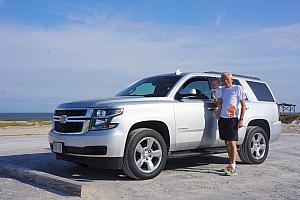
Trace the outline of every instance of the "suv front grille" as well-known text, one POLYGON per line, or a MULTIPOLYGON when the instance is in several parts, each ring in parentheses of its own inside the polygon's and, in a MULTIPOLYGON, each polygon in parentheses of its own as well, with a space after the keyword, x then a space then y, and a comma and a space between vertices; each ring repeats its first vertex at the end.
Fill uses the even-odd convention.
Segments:
POLYGON ((86 109, 83 109, 79 110, 55 110, 55 112, 54 116, 60 116, 64 115, 69 116, 85 116, 87 111, 86 109))
POLYGON ((58 132, 65 133, 73 133, 82 132, 83 126, 83 122, 74 122, 60 123, 59 121, 55 121, 54 124, 55 125, 54 130, 58 132))

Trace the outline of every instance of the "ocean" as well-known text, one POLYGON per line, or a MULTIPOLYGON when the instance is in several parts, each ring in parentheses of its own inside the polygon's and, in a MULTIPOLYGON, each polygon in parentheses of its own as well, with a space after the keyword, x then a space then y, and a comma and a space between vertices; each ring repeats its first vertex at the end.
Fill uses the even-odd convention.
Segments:
POLYGON ((53 116, 53 113, 0 113, 0 121, 25 121, 38 120, 47 121, 51 121, 53 116))

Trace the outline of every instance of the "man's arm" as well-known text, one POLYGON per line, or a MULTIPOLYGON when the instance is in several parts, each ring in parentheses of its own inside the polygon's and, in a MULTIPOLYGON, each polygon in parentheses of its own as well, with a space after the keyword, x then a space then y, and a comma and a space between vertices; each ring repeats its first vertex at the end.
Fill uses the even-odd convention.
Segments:
POLYGON ((241 107, 241 111, 239 120, 238 125, 239 128, 243 127, 243 122, 244 116, 246 109, 246 105, 245 100, 240 100, 241 107))
POLYGON ((217 99, 216 97, 214 100, 214 105, 215 103, 216 107, 220 107, 222 104, 222 99, 220 98, 217 99))
POLYGON ((222 89, 220 88, 215 89, 212 93, 213 99, 214 99, 214 103, 216 106, 217 107, 221 107, 222 103, 222 89))

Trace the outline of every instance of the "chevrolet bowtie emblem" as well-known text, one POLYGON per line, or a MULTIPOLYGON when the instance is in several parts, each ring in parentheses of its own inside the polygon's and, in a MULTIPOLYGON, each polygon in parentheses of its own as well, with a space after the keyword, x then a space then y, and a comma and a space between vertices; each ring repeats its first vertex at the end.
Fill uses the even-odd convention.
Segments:
POLYGON ((66 123, 68 118, 67 115, 63 115, 59 118, 59 122, 62 123, 66 123))

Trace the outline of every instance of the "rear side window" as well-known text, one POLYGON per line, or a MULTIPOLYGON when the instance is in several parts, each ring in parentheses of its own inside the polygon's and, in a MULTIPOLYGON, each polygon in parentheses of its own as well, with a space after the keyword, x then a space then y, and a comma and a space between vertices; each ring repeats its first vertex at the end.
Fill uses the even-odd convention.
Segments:
POLYGON ((239 81, 237 79, 233 79, 233 84, 236 85, 241 85, 239 81))
POLYGON ((255 82, 251 81, 247 81, 247 82, 259 101, 275 102, 274 101, 274 99, 270 91, 266 85, 265 83, 255 82))

